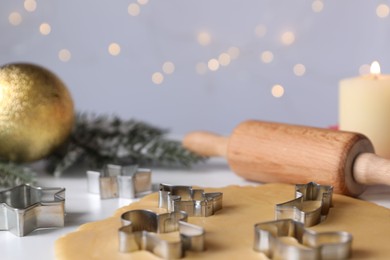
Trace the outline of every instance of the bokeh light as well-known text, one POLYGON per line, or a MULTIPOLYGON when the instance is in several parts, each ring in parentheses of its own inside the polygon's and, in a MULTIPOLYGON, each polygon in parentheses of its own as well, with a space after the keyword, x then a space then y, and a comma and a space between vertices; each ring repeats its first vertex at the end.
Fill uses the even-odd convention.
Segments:
POLYGON ((281 38, 281 42, 285 45, 290 45, 294 43, 295 41, 295 37, 294 33, 290 31, 285 31, 287 32, 282 33, 281 38))
POLYGON ((364 64, 360 66, 359 69, 359 74, 362 75, 370 74, 370 64, 364 64))
POLYGON ((306 71, 306 67, 302 64, 295 64, 293 68, 293 71, 296 76, 302 76, 304 75, 306 71))
POLYGON ((23 19, 22 18, 21 14, 17 12, 13 12, 9 14, 8 20, 11 25, 17 26, 21 24, 23 19))
POLYGON ((110 53, 112 56, 116 56, 120 54, 121 50, 121 48, 119 44, 115 43, 111 43, 108 48, 109 55, 110 53))
POLYGON ((168 61, 164 63, 162 67, 163 72, 166 74, 172 74, 175 70, 175 66, 172 62, 168 61))
POLYGON ((61 49, 58 54, 58 56, 60 60, 60 61, 64 62, 68 62, 71 58, 71 52, 67 49, 61 49))
POLYGON ((277 84, 273 86, 271 90, 271 93, 273 97, 278 98, 282 97, 284 94, 284 87, 281 85, 277 84))
POLYGON ((46 35, 50 34, 51 30, 51 26, 47 23, 42 23, 39 28, 39 30, 42 35, 46 35))
POLYGON ((260 38, 265 36, 267 32, 267 29, 265 25, 261 24, 260 24, 256 26, 255 29, 255 33, 256 37, 260 38))
POLYGON ((221 66, 226 66, 230 64, 231 60, 231 58, 229 54, 227 53, 221 53, 218 58, 218 61, 221 66))
POLYGON ((312 2, 312 8, 313 12, 314 12, 318 13, 323 11, 324 5, 323 1, 320 0, 316 0, 312 2))
POLYGON ((384 4, 381 4, 377 6, 376 11, 377 16, 381 18, 385 18, 389 15, 390 11, 390 9, 388 5, 384 4))
POLYGON ((145 5, 149 3, 149 0, 137 0, 138 4, 143 5, 145 5))
POLYGON ((217 59, 210 59, 208 62, 208 66, 209 70, 213 71, 217 71, 218 70, 220 65, 217 59))
POLYGON ((270 51, 265 51, 261 53, 260 58, 264 63, 271 63, 273 61, 274 57, 273 53, 270 51))
POLYGON ((24 7, 26 11, 30 12, 34 12, 36 10, 37 6, 37 2, 34 0, 25 0, 24 3, 24 7))
POLYGON ((132 3, 128 5, 128 13, 132 16, 138 16, 140 13, 140 7, 139 5, 135 3, 132 3))
POLYGON ((158 84, 157 85, 162 83, 164 79, 164 75, 160 72, 156 72, 152 74, 152 81, 154 84, 158 84))
POLYGON ((202 31, 204 32, 200 32, 197 37, 197 40, 200 45, 205 46, 209 45, 211 41, 211 36, 208 32, 202 31))

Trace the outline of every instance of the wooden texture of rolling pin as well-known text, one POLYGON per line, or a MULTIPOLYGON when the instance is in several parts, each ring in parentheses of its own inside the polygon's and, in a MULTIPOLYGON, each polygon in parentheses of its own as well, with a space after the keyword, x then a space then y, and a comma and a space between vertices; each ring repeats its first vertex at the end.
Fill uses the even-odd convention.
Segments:
POLYGON ((225 137, 207 132, 192 132, 185 136, 183 144, 186 148, 201 155, 210 156, 222 156, 226 158, 232 171, 249 180, 261 182, 278 182, 295 184, 300 183, 306 183, 312 181, 321 184, 334 186, 334 192, 352 196, 357 196, 363 192, 366 185, 379 184, 390 185, 390 161, 375 155, 371 142, 363 135, 355 133, 303 126, 257 121, 245 121, 236 127, 230 137, 225 137))

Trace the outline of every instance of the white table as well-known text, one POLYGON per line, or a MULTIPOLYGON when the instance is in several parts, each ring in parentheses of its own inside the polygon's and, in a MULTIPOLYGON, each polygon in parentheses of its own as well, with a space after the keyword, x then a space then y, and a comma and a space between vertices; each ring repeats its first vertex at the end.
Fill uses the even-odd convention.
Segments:
MULTIPOLYGON (((63 235, 75 230, 81 225, 88 222, 95 221, 111 216, 116 209, 132 202, 131 200, 123 199, 117 199, 101 200, 99 195, 87 193, 87 184, 84 172, 73 172, 58 178, 46 175, 39 176, 38 181, 38 186, 49 187, 66 187, 66 215, 64 228, 53 229, 37 230, 23 237, 18 237, 7 231, 0 231, 0 259, 5 260, 15 259, 20 260, 30 259, 49 260, 54 259, 54 243, 56 239, 63 235)), ((259 185, 258 183, 250 182, 245 180, 231 172, 225 161, 221 159, 213 159, 204 164, 197 165, 190 169, 153 169, 153 175, 152 176, 154 184, 164 183, 180 185, 192 185, 208 187, 221 187, 229 185, 259 185)), ((380 186, 370 187, 361 195, 362 199, 370 201, 386 207, 390 208, 390 187, 380 186)))

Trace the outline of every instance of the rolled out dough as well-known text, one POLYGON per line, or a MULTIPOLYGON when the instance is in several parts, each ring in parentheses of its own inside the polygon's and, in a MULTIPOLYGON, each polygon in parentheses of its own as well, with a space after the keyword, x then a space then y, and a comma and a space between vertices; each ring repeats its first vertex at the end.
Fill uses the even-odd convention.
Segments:
MULTIPOLYGON (((274 214, 275 204, 285 202, 294 198, 295 191, 293 185, 281 184, 266 184, 258 187, 246 186, 230 186, 223 188, 205 188, 206 192, 223 191, 223 208, 210 217, 190 217, 188 222, 204 227, 206 231, 206 251, 198 253, 186 251, 185 259, 267 259, 263 254, 253 251, 254 225, 260 222, 274 220, 274 214)), ((353 235, 352 252, 352 259, 390 259, 390 210, 372 203, 341 195, 333 194, 333 205, 326 220, 310 229, 317 231, 347 231, 353 235)), ((136 202, 117 210, 113 216, 103 220, 82 225, 77 231, 67 234, 56 241, 55 246, 56 259, 62 260, 111 259, 160 259, 151 253, 143 251, 139 251, 132 253, 119 253, 118 248, 118 229, 121 225, 120 220, 120 215, 128 210, 137 209, 148 209, 160 211, 157 207, 158 194, 154 193, 136 202)))

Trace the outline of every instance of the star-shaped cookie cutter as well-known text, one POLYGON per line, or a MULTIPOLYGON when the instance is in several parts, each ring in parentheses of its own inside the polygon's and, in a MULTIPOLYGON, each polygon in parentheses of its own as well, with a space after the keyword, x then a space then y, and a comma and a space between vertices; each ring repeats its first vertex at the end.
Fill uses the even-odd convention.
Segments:
POLYGON ((0 230, 7 230, 17 236, 24 236, 33 231, 40 228, 64 227, 65 207, 65 188, 49 188, 35 187, 25 184, 9 189, 0 192, 0 230))
POLYGON ((295 199, 281 204, 277 204, 275 209, 276 215, 276 219, 281 219, 290 218, 294 220, 298 221, 302 223, 307 227, 315 225, 326 219, 326 217, 332 204, 333 186, 321 185, 312 182, 305 184, 297 184, 295 187, 295 199))
POLYGON ((136 198, 141 197, 152 192, 151 174, 152 176, 151 169, 140 168, 136 165, 122 166, 118 165, 108 164, 103 170, 102 172, 96 171, 87 171, 88 189, 89 193, 95 193, 100 194, 100 199, 121 198, 133 199, 136 198))
POLYGON ((168 212, 181 211, 185 211, 189 216, 200 217, 207 217, 214 214, 214 213, 222 208, 222 200, 223 194, 220 192, 209 193, 205 193, 203 189, 194 189, 190 186, 184 186, 164 184, 160 184, 159 195, 159 201, 158 205, 160 208, 164 208, 168 210, 168 212))
POLYGON ((146 210, 130 210, 121 215, 122 226, 119 230, 119 251, 123 253, 141 250, 146 250, 156 255, 165 259, 173 259, 182 258, 186 250, 199 252, 205 250, 204 241, 204 236, 205 232, 203 228, 185 222, 188 215, 184 212, 175 212, 159 214, 146 210), (164 233, 169 233, 179 231, 180 235, 180 239, 164 238, 164 233))
POLYGON ((264 253, 268 257, 272 259, 311 259, 315 260, 320 259, 328 259, 330 260, 345 259, 351 255, 352 236, 350 233, 341 231, 333 232, 324 232, 318 233, 305 228, 303 223, 298 222, 291 219, 285 219, 266 222, 255 224, 255 229, 254 250, 264 253))

